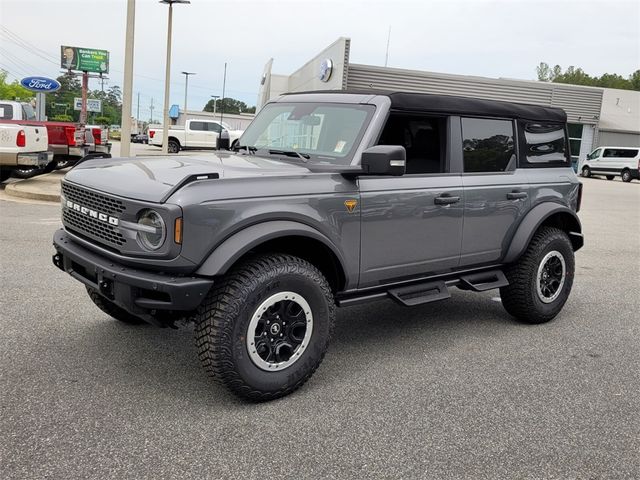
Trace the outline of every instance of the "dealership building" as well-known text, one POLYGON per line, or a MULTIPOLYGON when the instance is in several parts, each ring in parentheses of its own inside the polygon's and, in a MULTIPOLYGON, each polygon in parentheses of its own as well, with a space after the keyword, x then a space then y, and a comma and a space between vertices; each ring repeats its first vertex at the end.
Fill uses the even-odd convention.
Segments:
POLYGON ((272 73, 274 59, 270 59, 265 66, 260 82, 258 109, 268 101, 286 92, 322 90, 391 90, 472 97, 546 106, 560 107, 567 112, 572 155, 575 162, 581 161, 597 146, 603 145, 626 146, 640 146, 640 92, 534 81, 489 78, 429 72, 350 63, 350 39, 341 37, 290 75, 272 73))

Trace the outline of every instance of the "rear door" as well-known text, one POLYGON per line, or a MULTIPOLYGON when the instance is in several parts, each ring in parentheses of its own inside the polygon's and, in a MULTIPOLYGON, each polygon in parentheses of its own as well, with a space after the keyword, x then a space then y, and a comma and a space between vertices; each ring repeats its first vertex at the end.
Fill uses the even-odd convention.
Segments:
POLYGON ((206 122, 200 121, 191 120, 187 122, 185 129, 185 146, 189 148, 202 148, 206 146, 207 136, 207 126, 206 122))
POLYGON ((462 142, 457 148, 462 149, 463 172, 462 181, 464 192, 464 220, 460 261, 460 267, 466 267, 497 262, 502 258, 506 239, 511 238, 515 229, 529 208, 529 186, 526 172, 517 168, 517 147, 515 121, 508 119, 462 117, 459 124, 462 142))

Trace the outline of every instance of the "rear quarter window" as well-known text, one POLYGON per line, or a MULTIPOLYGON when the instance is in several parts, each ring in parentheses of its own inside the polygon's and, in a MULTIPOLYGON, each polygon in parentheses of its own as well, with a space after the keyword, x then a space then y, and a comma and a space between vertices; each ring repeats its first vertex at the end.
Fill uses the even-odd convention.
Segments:
POLYGON ((7 120, 13 119, 13 106, 9 104, 0 104, 0 119, 9 119, 7 120))
POLYGON ((571 165, 564 124, 553 124, 533 122, 524 122, 519 122, 520 138, 523 153, 520 160, 521 166, 526 167, 532 167, 567 166, 571 165))

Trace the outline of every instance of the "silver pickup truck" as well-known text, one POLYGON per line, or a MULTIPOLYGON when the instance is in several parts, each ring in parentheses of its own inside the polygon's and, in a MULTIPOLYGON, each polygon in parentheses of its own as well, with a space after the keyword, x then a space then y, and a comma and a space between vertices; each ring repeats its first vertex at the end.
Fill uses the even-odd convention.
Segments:
POLYGON ((582 187, 571 167, 565 112, 559 109, 438 95, 367 91, 287 94, 265 106, 240 138, 233 152, 218 152, 205 157, 87 160, 68 172, 62 183, 62 229, 54 233, 54 264, 86 285, 91 301, 113 318, 128 323, 150 322, 164 327, 184 318, 195 321, 196 344, 205 370, 241 397, 262 401, 288 394, 302 385, 320 365, 328 346, 337 307, 390 298, 407 308, 449 298, 451 287, 480 292, 498 288, 506 311, 520 321, 533 324, 550 321, 560 312, 571 291, 575 270, 574 252, 584 245, 578 216, 582 187))

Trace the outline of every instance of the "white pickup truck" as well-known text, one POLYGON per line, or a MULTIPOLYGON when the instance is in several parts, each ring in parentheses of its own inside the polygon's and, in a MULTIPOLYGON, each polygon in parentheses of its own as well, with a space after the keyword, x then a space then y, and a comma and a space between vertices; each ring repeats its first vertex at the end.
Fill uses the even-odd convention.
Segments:
POLYGON ((52 162, 53 158, 53 152, 48 151, 48 136, 46 127, 42 126, 29 126, 10 123, 0 123, 0 181, 3 181, 10 177, 14 172, 22 170, 30 170, 34 168, 43 168, 52 162))
MULTIPOLYGON (((229 146, 232 146, 235 141, 242 135, 243 130, 231 130, 229 126, 223 122, 208 120, 192 119, 186 121, 185 127, 172 126, 168 132, 168 153, 177 153, 181 150, 192 149, 215 149, 217 145, 217 140, 220 133, 224 128, 229 134, 229 146)), ((149 138, 149 144, 161 147, 163 142, 163 132, 162 128, 150 128, 148 132, 149 138)))

